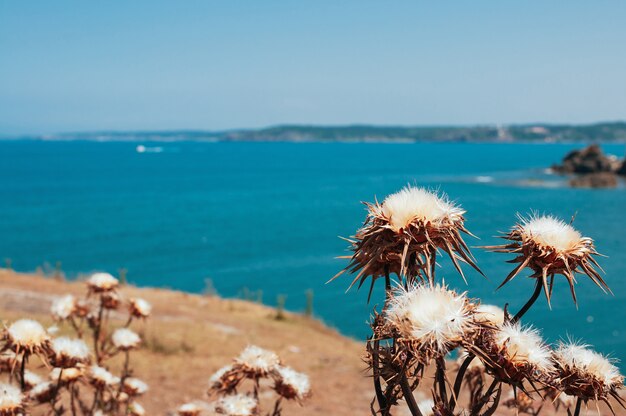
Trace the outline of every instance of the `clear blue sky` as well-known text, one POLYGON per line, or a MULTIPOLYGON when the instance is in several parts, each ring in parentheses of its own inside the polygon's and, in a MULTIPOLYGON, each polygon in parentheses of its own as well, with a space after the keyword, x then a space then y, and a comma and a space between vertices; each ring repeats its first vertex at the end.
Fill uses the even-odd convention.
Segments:
POLYGON ((192 1, 63 1, 0 0, 0 133, 18 133, 110 129, 218 129, 267 126, 282 123, 456 124, 530 122, 583 122, 626 119, 626 1, 501 1, 429 2, 405 1, 192 1))

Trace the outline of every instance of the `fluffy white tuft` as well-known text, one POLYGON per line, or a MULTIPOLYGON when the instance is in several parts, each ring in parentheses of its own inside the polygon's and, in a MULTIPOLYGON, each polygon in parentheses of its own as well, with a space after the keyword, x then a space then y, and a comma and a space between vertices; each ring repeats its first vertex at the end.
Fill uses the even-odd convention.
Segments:
POLYGON ((119 283, 118 279, 117 279, 108 273, 94 273, 87 282, 92 287, 102 290, 111 290, 117 287, 119 283))
POLYGON ((127 393, 134 395, 139 395, 143 394, 147 392, 149 388, 147 384, 143 381, 137 378, 131 377, 124 380, 124 386, 127 393))
POLYGON ((386 318, 400 333, 404 338, 418 341, 423 344, 428 344, 436 347, 439 352, 447 352, 449 345, 462 339, 473 326, 473 319, 472 312, 468 307, 468 302, 465 294, 458 294, 441 285, 432 286, 428 285, 415 285, 406 290, 400 287, 396 290, 395 294, 391 299, 389 308, 386 314, 386 318))
POLYGON ((152 305, 144 299, 138 298, 133 298, 129 300, 130 304, 131 310, 138 315, 144 317, 148 317, 152 310, 152 305))
POLYGON ((77 339, 71 339, 67 337, 60 337, 52 340, 52 349, 55 354, 60 357, 66 357, 80 361, 86 361, 89 357, 90 352, 88 346, 83 340, 77 339))
POLYGON ((112 386, 116 385, 120 382, 120 378, 115 376, 104 368, 96 365, 92 365, 94 366, 89 367, 89 376, 95 381, 104 385, 112 386))
POLYGON ((524 239, 530 239, 541 246, 554 248, 557 251, 564 252, 576 248, 580 243, 583 238, 580 232, 579 232, 570 225, 555 217, 543 215, 544 216, 532 216, 528 219, 523 220, 521 226, 522 235, 524 239))
POLYGON ((506 351, 507 358, 514 363, 524 364, 528 363, 536 368, 546 371, 553 370, 553 365, 551 359, 551 352, 542 339, 538 331, 530 327, 523 328, 518 324, 507 323, 501 326, 495 333, 495 342, 506 351))
POLYGON ((75 367, 69 368, 60 368, 56 367, 52 369, 49 375, 49 379, 56 383, 60 378, 62 382, 69 382, 74 381, 81 377, 82 373, 81 369, 75 367))
POLYGON ((135 416, 142 416, 146 414, 144 407, 140 404, 136 402, 132 402, 129 406, 128 410, 130 415, 135 416))
POLYGON ((258 372, 263 373, 268 373, 277 367, 280 363, 280 359, 274 352, 260 348, 257 346, 251 345, 246 347, 235 360, 236 363, 258 372))
POLYGON ((0 414, 13 414, 12 410, 13 411, 21 408, 23 401, 23 396, 19 388, 9 384, 0 383, 0 414))
POLYGON ((459 207, 448 201, 445 195, 440 196, 423 188, 408 186, 398 192, 390 195, 385 198, 380 209, 380 213, 389 221, 390 228, 396 231, 405 228, 411 223, 416 220, 422 220, 436 226, 446 223, 456 222, 460 220, 465 211, 459 207))
POLYGON ((306 397, 310 392, 310 382, 309 378, 306 374, 298 372, 289 367, 283 366, 277 366, 275 370, 280 379, 281 383, 291 388, 299 399, 306 397))
POLYGON ((217 370, 209 379, 209 384, 212 386, 220 383, 221 380, 224 375, 229 372, 233 370, 233 366, 231 365, 227 365, 217 370))
POLYGON ((42 325, 36 321, 28 319, 21 319, 9 326, 8 331, 9 336, 13 343, 22 347, 33 347, 40 346, 49 340, 49 336, 42 325))
POLYGON ((42 378, 37 374, 29 370, 25 370, 24 375, 24 379, 26 387, 27 386, 33 387, 43 382, 42 378))
POLYGON ((216 404, 216 410, 219 412, 229 416, 249 416, 254 415, 258 404, 254 398, 243 394, 226 395, 219 399, 216 404))
POLYGON ((617 366, 609 359, 601 354, 590 349, 589 346, 575 343, 560 343, 558 347, 554 352, 554 357, 556 361, 589 374, 609 386, 616 384, 622 384, 623 379, 617 366))
POLYGON ((194 403, 186 403, 182 405, 177 409, 177 413, 182 416, 197 415, 202 411, 201 407, 194 403))
POLYGON ((479 322, 483 322, 495 325, 502 325, 504 322, 504 310, 498 306, 486 304, 480 304, 475 311, 475 320, 479 322))
POLYGON ((138 334, 131 330, 127 328, 120 328, 116 329, 112 335, 112 341, 114 346, 120 349, 129 349, 136 348, 140 344, 141 340, 138 334))
POLYGON ((75 311, 77 306, 75 297, 69 294, 54 300, 51 306, 51 313, 55 319, 60 320, 64 320, 69 318, 75 311))

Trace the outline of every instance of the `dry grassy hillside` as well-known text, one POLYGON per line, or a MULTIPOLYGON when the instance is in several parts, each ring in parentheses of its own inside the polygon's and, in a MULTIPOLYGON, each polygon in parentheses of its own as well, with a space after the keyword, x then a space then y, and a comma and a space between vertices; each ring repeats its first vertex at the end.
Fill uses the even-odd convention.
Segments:
MULTIPOLYGON (((145 323, 140 323, 135 327, 145 340, 142 350, 132 354, 136 375, 150 384, 150 391, 140 400, 149 414, 165 414, 184 402, 207 399, 208 378, 219 368, 226 364, 248 344, 254 344, 276 351, 288 365, 311 376, 314 395, 301 407, 294 403, 287 403, 284 408, 286 415, 369 415, 373 390, 362 360, 364 349, 362 344, 342 336, 317 321, 293 314, 287 314, 284 320, 275 320, 275 310, 266 306, 239 300, 228 300, 217 297, 188 294, 176 291, 125 286, 120 291, 125 298, 141 297, 153 304, 153 316, 145 323)), ((59 295, 70 293, 80 296, 84 291, 84 283, 60 281, 35 275, 22 274, 0 269, 0 319, 5 322, 24 317, 34 318, 46 325, 53 325, 49 310, 52 300, 59 295)), ((548 402, 541 414, 546 416, 556 414, 548 402)), ((597 414, 595 407, 589 409, 589 414, 597 414)), ((396 414, 404 416, 404 409, 398 409, 396 414)), ((512 412, 499 410, 499 414, 516 414, 512 412)), ((61 332, 68 332, 69 328, 61 328, 61 332)), ((114 324, 122 324, 121 317, 114 324)), ((431 383, 424 382, 426 390, 431 383)), ((426 398, 426 392, 417 394, 426 398)))

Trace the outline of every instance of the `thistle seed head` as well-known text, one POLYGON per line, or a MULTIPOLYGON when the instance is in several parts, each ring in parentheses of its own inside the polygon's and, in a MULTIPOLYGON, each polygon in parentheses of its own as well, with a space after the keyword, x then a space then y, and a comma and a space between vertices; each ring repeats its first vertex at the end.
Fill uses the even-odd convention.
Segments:
POLYGON ((260 347, 252 345, 246 347, 235 360, 235 364, 249 377, 265 377, 280 364, 280 359, 274 352, 260 348, 260 347))
POLYGON ((275 391, 281 396, 287 399, 293 399, 301 401, 310 395, 311 391, 309 377, 305 374, 298 372, 289 367, 283 366, 278 366, 274 368, 275 387, 275 391))
POLYGON ((358 272, 351 285, 359 281, 359 288, 368 277, 372 277, 372 286, 377 278, 393 273, 400 277, 406 277, 409 283, 425 278, 434 284, 434 269, 437 250, 441 250, 449 256, 458 272, 464 276, 458 261, 465 262, 480 272, 467 246, 461 237, 461 233, 469 234, 464 225, 464 210, 450 202, 445 195, 440 195, 422 188, 408 186, 400 191, 387 197, 382 203, 367 204, 368 214, 364 225, 350 241, 353 253, 350 264, 334 278, 346 271, 353 273, 358 272))
POLYGON ((567 279, 574 302, 577 301, 574 285, 575 281, 575 273, 581 273, 586 275, 605 292, 610 289, 593 265, 599 267, 593 256, 598 254, 591 238, 583 236, 569 224, 552 216, 545 216, 532 215, 528 218, 520 217, 520 222, 514 226, 512 230, 503 236, 510 243, 503 245, 485 247, 495 252, 510 253, 518 255, 510 262, 518 264, 505 279, 499 287, 510 281, 526 267, 533 271, 531 278, 540 279, 546 298, 550 302, 555 275, 562 275, 567 279))
POLYGON ((131 315, 137 318, 147 318, 151 314, 152 308, 151 304, 145 300, 140 298, 131 298, 129 301, 129 311, 131 315))
POLYGON ((51 363, 57 367, 67 368, 74 367, 80 363, 87 363, 90 359, 90 350, 84 341, 80 339, 71 339, 67 337, 60 337, 53 340, 51 346, 51 363))
POLYGON ((77 302, 74 296, 69 294, 54 300, 51 306, 51 313, 54 319, 60 321, 66 320, 71 317, 76 313, 77 309, 77 302))
POLYGON ((247 395, 241 394, 235 394, 224 396, 216 402, 215 409, 217 413, 229 416, 253 416, 258 414, 258 403, 256 399, 247 395))
POLYGON ((24 414, 24 398, 20 389, 10 384, 0 383, 0 416, 12 416, 24 414))
POLYGON ((113 345, 120 350, 124 350, 125 351, 133 349, 138 348, 141 342, 141 338, 133 331, 127 328, 120 328, 115 330, 111 337, 113 345))
POLYGON ((465 294, 458 294, 443 285, 438 285, 433 286, 420 284, 410 286, 408 290, 402 287, 397 288, 390 299, 388 308, 384 313, 386 321, 393 329, 398 337, 398 341, 413 351, 417 356, 436 357, 444 355, 458 346, 464 341, 471 340, 479 327, 474 318, 475 305, 468 300, 465 294))
POLYGON ((7 346, 14 352, 19 355, 21 353, 46 353, 50 347, 50 337, 42 325, 36 321, 29 319, 21 319, 10 325, 6 331, 5 336, 7 340, 7 346))

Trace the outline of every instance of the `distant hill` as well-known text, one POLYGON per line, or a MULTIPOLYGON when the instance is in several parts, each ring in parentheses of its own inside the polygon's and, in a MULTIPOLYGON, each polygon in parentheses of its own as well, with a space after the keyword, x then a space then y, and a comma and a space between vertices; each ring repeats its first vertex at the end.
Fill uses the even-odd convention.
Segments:
POLYGON ((84 140, 107 141, 234 141, 283 142, 408 142, 421 141, 444 142, 608 142, 620 143, 626 142, 626 122, 606 122, 583 125, 551 124, 533 124, 500 126, 492 125, 462 126, 385 126, 362 125, 330 126, 284 125, 259 129, 248 129, 221 131, 116 131, 65 133, 56 135, 21 137, 42 140, 84 140))

